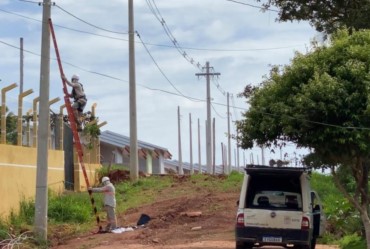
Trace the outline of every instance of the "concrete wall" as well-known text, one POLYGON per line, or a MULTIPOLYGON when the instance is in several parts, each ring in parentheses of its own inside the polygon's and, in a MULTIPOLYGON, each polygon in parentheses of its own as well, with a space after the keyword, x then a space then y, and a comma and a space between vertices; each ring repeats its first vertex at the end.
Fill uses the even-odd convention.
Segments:
MULTIPOLYGON (((11 210, 18 211, 20 201, 24 199, 28 200, 35 198, 36 186, 36 182, 37 148, 16 146, 10 145, 0 144, 0 191, 1 195, 0 206, 0 218, 5 218, 9 215, 11 210)), ((49 189, 58 192, 64 191, 64 183, 65 179, 64 170, 64 151, 58 150, 48 150, 48 185, 49 189)), ((82 171, 79 163, 75 163, 74 189, 77 191, 86 191, 86 185, 82 171)), ((100 164, 90 164, 88 160, 85 164, 85 169, 91 185, 95 183, 96 177, 95 170, 101 167, 100 164)))

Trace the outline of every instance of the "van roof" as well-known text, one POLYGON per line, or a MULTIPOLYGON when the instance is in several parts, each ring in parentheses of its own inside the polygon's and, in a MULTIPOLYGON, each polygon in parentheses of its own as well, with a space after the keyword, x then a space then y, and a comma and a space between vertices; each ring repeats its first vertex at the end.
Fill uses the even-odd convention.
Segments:
POLYGON ((274 167, 262 165, 246 165, 245 170, 247 174, 252 175, 284 175, 295 176, 299 176, 304 173, 309 173, 312 171, 308 168, 304 167, 274 167))

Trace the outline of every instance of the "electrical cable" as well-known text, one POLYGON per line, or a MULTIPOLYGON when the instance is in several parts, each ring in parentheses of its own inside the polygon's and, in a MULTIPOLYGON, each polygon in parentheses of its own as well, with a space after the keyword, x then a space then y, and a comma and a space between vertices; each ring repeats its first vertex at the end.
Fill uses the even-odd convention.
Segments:
MULTIPOLYGON (((366 130, 370 130, 370 128, 365 127, 345 126, 347 127, 343 126, 336 125, 320 122, 303 119, 287 116, 287 118, 320 125, 338 128, 352 130, 350 129, 366 130)), ((183 95, 184 94, 180 94, 172 93, 172 92, 160 89, 151 88, 146 86, 142 84, 137 84, 140 86, 153 91, 161 91, 161 92, 177 96, 180 96, 188 99, 191 100, 199 102, 206 102, 206 100, 203 100, 183 95)), ((129 81, 125 80, 106 74, 93 71, 84 69, 71 63, 67 62, 64 61, 63 63, 67 64, 73 67, 75 67, 83 71, 94 74, 120 81, 127 82, 129 81)), ((247 111, 247 109, 240 107, 235 106, 235 104, 233 100, 233 95, 231 95, 233 103, 234 114, 236 115, 236 109, 247 111)), ((20 50, 20 48, 0 40, 0 43, 11 47, 20 50)), ((281 115, 264 112, 258 112, 264 115, 275 116, 279 116, 281 115)), ((27 50, 24 50, 26 52, 40 57, 42 56, 38 54, 27 50)), ((222 106, 226 106, 228 105, 220 103, 214 102, 211 103, 213 104, 222 106)), ((55 60, 57 59, 52 59, 55 60)))
POLYGON ((122 32, 114 31, 103 28, 100 27, 90 23, 78 17, 70 12, 66 10, 60 6, 56 4, 55 5, 55 6, 64 12, 71 16, 88 25, 98 29, 101 30, 111 33, 120 34, 128 34, 128 32, 122 32))
POLYGON ((259 6, 254 5, 246 3, 233 0, 227 0, 225 1, 233 2, 238 4, 245 5, 251 7, 260 9, 264 11, 269 10, 267 11, 276 12, 280 12, 277 10, 266 8, 259 6))
MULTIPOLYGON (((293 45, 289 46, 275 47, 268 48, 264 48, 244 49, 227 49, 211 48, 207 48, 185 47, 181 47, 184 49, 198 51, 231 52, 246 52, 263 51, 278 50, 285 49, 289 49, 304 46, 302 45, 293 45)), ((128 39, 113 37, 105 35, 97 34, 87 31, 80 30, 60 25, 56 24, 53 26, 73 31, 75 32, 87 34, 100 37, 111 39, 124 41, 128 41, 128 39)), ((0 11, 9 14, 41 23, 44 23, 42 22, 44 21, 33 18, 17 13, 6 10, 0 8, 0 11)), ((146 42, 145 44, 147 45, 161 47, 174 48, 178 49, 173 45, 158 44, 146 42)), ((187 54, 185 51, 183 55, 189 59, 187 54)), ((138 43, 142 43, 140 42, 135 42, 138 43)))
MULTIPOLYGON (((157 68, 167 81, 178 93, 184 97, 188 98, 188 97, 184 95, 181 91, 177 89, 173 83, 171 82, 167 76, 159 66, 158 64, 148 49, 145 45, 145 44, 142 40, 140 35, 136 30, 137 37, 139 38, 143 45, 146 51, 152 60, 154 64, 155 64, 157 68)), ((188 99, 193 101, 195 100, 193 99, 188 99)))

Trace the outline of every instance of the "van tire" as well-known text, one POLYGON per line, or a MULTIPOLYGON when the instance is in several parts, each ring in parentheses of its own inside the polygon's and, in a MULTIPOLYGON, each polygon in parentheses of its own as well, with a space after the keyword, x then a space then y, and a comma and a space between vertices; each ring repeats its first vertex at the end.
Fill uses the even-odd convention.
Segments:
POLYGON ((316 245, 316 237, 313 237, 311 241, 311 245, 310 249, 315 249, 316 245))
POLYGON ((253 248, 253 244, 245 243, 236 243, 236 249, 251 249, 253 248))
POLYGON ((311 243, 309 245, 305 245, 299 246, 301 245, 296 245, 292 248, 295 249, 315 249, 316 245, 316 237, 315 237, 311 239, 311 243))

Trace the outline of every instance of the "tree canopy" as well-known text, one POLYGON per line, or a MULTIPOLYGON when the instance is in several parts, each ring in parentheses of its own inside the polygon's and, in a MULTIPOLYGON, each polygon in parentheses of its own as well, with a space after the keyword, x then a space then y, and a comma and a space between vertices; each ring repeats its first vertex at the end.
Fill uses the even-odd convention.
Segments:
POLYGON ((366 0, 328 0, 324 1, 308 0, 255 0, 258 2, 262 2, 263 7, 266 11, 272 6, 278 7, 278 16, 277 20, 282 22, 298 20, 299 21, 309 21, 312 26, 314 26, 317 31, 327 33, 325 34, 330 34, 334 33, 336 29, 345 27, 349 28, 351 32, 357 30, 370 28, 370 1, 366 0))
MULTIPOLYGON (((243 94, 250 105, 249 110, 243 113, 243 119, 237 123, 238 135, 238 140, 242 148, 252 148, 255 144, 269 146, 278 144, 282 141, 295 142, 298 146, 312 149, 315 160, 321 164, 331 166, 334 176, 336 166, 348 167, 356 183, 354 193, 349 194, 342 185, 342 191, 350 201, 360 212, 365 228, 368 245, 370 249, 369 191, 370 147, 370 31, 358 31, 350 35, 348 30, 340 30, 331 36, 331 44, 327 46, 315 47, 312 52, 305 55, 297 52, 290 65, 282 66, 274 66, 261 84, 257 87, 247 86, 243 94)), ((340 179, 336 179, 339 187, 340 179)))
POLYGON ((370 31, 358 32, 350 36, 347 31, 342 30, 332 37, 332 45, 325 47, 316 47, 314 51, 305 55, 296 52, 291 64, 283 67, 274 66, 265 80, 260 86, 255 88, 247 87, 244 93, 250 105, 250 109, 244 113, 244 120, 238 123, 241 145, 245 148, 253 148, 253 143, 269 145, 276 143, 277 139, 284 141, 291 141, 303 147, 312 148, 333 160, 342 160, 346 158, 351 158, 355 155, 369 157, 370 151, 370 31))

